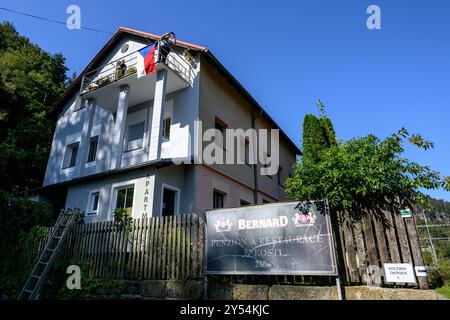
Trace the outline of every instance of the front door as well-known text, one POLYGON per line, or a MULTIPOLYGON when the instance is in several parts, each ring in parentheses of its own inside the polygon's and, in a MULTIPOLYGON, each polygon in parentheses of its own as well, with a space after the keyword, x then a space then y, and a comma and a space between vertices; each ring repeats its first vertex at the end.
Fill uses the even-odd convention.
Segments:
POLYGON ((167 216, 174 215, 175 211, 176 191, 164 188, 163 199, 163 204, 162 214, 163 216, 167 216))

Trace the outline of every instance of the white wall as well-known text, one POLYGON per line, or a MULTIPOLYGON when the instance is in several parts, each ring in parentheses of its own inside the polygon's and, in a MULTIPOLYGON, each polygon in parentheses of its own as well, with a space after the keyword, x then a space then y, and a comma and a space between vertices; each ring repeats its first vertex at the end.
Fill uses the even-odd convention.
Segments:
POLYGON ((162 194, 163 186, 172 187, 179 190, 178 213, 182 214, 191 212, 194 207, 194 175, 192 174, 193 166, 189 167, 183 166, 172 166, 158 169, 151 168, 113 176, 93 179, 92 181, 77 184, 69 187, 65 206, 68 208, 78 208, 83 212, 88 212, 89 197, 92 192, 100 192, 100 196, 97 215, 87 215, 85 221, 89 223, 108 220, 112 220, 115 207, 117 188, 125 186, 134 186, 133 206, 132 218, 142 218, 145 211, 147 217, 160 216, 161 212, 162 194))
MULTIPOLYGON (((85 159, 80 159, 80 151, 75 167, 62 169, 63 161, 67 145, 81 140, 84 123, 89 120, 88 108, 77 110, 77 94, 74 94, 63 108, 63 112, 57 122, 45 177, 44 186, 65 182, 80 177, 80 166, 84 166, 82 176, 87 176, 103 172, 109 168, 109 163, 112 157, 112 131, 114 127, 114 114, 98 105, 97 104, 94 117, 91 137, 99 135, 99 141, 97 153, 97 160, 93 163, 85 164, 85 159)), ((194 122, 199 116, 199 89, 200 85, 199 78, 200 64, 198 60, 194 71, 196 75, 193 85, 170 94, 166 97, 167 105, 166 112, 172 113, 171 135, 169 141, 162 143, 161 158, 167 159, 174 158, 189 158, 192 153, 190 139, 194 133, 194 122)), ((153 97, 149 96, 148 101, 136 106, 129 105, 126 128, 132 123, 146 120, 144 143, 144 148, 130 152, 123 152, 121 168, 142 163, 148 161, 148 149, 151 125, 151 116, 153 104, 153 97)), ((126 54, 142 48, 145 43, 130 39, 123 39, 104 61, 105 64, 121 57, 120 49, 126 42, 131 46, 126 54)), ((134 88, 129 88, 132 95, 134 88)))

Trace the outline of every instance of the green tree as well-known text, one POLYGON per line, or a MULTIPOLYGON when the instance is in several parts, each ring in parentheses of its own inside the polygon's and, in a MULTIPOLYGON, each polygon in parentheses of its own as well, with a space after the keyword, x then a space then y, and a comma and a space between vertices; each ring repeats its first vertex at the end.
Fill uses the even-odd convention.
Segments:
POLYGON ((59 54, 51 55, 36 45, 31 43, 28 38, 19 35, 12 24, 5 22, 0 25, 0 189, 10 191, 13 186, 18 186, 22 189, 40 186, 45 169, 51 144, 54 121, 49 113, 49 109, 63 93, 66 79, 66 69, 63 56, 59 54))
POLYGON ((336 137, 334 128, 329 118, 325 115, 323 103, 318 99, 317 104, 320 114, 319 118, 311 114, 307 114, 304 119, 303 130, 303 153, 302 158, 304 162, 311 162, 316 163, 319 159, 320 153, 330 147, 336 145, 336 137))
MULTIPOLYGON (((392 210, 399 210, 407 205, 418 204, 423 205, 428 198, 419 190, 442 188, 449 190, 446 179, 441 178, 439 172, 402 157, 405 143, 410 143, 422 149, 432 148, 433 144, 425 140, 419 135, 413 135, 403 129, 383 140, 371 135, 342 142, 327 143, 324 127, 320 125, 320 120, 308 114, 305 118, 304 128, 303 153, 302 159, 294 167, 294 176, 286 181, 286 191, 289 198, 301 200, 328 198, 332 212, 350 212, 356 215, 368 210, 376 213, 386 209, 392 210)), ((322 114, 320 119, 329 119, 322 114)))

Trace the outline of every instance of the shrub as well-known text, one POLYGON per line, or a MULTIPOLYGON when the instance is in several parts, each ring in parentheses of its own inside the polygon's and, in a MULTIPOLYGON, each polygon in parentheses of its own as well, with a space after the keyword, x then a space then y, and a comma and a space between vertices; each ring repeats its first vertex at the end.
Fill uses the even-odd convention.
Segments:
POLYGON ((440 261, 430 269, 428 273, 429 279, 429 284, 431 288, 438 288, 444 286, 444 285, 449 283, 450 279, 450 265, 448 261, 440 261))

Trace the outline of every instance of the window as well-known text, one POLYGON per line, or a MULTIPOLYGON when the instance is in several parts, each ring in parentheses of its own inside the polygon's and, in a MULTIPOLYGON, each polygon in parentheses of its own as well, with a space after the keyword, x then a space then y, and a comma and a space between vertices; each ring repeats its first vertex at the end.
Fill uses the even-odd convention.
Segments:
POLYGON ((126 151, 130 151, 142 148, 143 144, 143 140, 144 132, 145 122, 144 122, 137 124, 133 125, 128 128, 127 142, 126 151))
POLYGON ((80 99, 76 101, 74 108, 74 112, 78 111, 86 107, 88 102, 89 101, 85 99, 77 98, 80 99))
POLYGON ((128 187, 117 189, 116 207, 114 208, 122 208, 127 209, 129 215, 131 216, 132 214, 133 200, 134 190, 134 186, 132 187, 128 187))
POLYGON ((63 164, 62 168, 64 169, 68 168, 75 167, 78 153, 79 146, 79 142, 76 143, 72 144, 71 144, 66 147, 65 156, 64 154, 63 164))
POLYGON ((98 136, 94 137, 93 136, 90 140, 90 143, 88 155, 87 162, 92 162, 96 160, 96 156, 98 145, 98 136))
POLYGON ((93 215, 97 214, 98 210, 99 199, 100 193, 101 192, 98 191, 90 193, 88 208, 86 215, 93 215))
POLYGON ((214 190, 213 193, 213 208, 215 209, 220 208, 224 208, 224 199, 225 195, 222 193, 218 191, 214 190))
POLYGON ((175 214, 176 208, 176 203, 177 191, 171 189, 165 188, 163 188, 163 197, 162 212, 162 216, 170 216, 175 214))
POLYGON ((225 149, 225 138, 226 130, 227 126, 223 121, 216 117, 215 120, 215 129, 219 131, 222 134, 217 134, 215 138, 215 140, 216 144, 225 149))
POLYGON ((241 199, 240 202, 240 206, 246 206, 250 205, 250 203, 246 201, 241 199))
POLYGON ((163 120, 162 135, 162 139, 166 141, 169 140, 170 140, 170 133, 171 119, 172 118, 168 117, 163 120))

